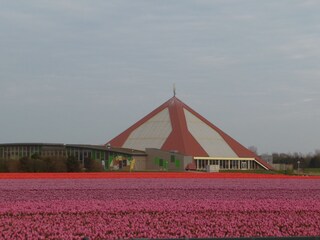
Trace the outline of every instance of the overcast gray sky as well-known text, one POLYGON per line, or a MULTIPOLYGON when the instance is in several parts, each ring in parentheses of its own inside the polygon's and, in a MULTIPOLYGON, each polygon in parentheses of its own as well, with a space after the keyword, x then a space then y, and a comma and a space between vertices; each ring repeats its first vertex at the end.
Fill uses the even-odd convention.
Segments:
POLYGON ((260 153, 285 152, 297 152, 308 153, 320 148, 320 0, 185 0, 181 1, 167 0, 97 0, 93 1, 77 0, 0 0, 0 142, 48 142, 104 144, 173 96, 172 87, 176 83, 177 97, 246 147, 255 145, 260 153))

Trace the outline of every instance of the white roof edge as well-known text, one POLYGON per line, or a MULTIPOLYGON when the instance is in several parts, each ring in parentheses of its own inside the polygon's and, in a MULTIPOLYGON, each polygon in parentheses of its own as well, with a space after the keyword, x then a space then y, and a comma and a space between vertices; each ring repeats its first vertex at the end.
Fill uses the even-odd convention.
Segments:
POLYGON ((268 170, 270 170, 268 168, 261 163, 255 159, 256 162, 265 169, 268 170))
POLYGON ((195 160, 201 159, 206 160, 257 160, 254 158, 239 158, 233 157, 227 158, 229 157, 194 157, 195 160))

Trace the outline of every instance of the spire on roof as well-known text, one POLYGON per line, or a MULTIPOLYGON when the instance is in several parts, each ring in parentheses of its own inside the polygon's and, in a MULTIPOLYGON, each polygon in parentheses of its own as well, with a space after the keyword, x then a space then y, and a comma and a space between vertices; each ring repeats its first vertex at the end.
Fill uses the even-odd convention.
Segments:
POLYGON ((173 85, 173 89, 174 97, 176 96, 176 91, 175 82, 173 85))

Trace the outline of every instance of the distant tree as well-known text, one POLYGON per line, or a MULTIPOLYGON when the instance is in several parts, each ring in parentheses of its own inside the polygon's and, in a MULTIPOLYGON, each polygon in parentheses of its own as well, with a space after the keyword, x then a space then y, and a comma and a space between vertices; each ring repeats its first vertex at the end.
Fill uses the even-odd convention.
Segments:
POLYGON ((84 162, 84 169, 85 167, 86 171, 91 172, 99 172, 103 170, 103 168, 101 162, 93 159, 91 158, 86 158, 84 162))
POLYGON ((69 172, 79 172, 81 170, 80 167, 80 163, 76 157, 74 156, 69 156, 66 161, 66 165, 68 173, 69 172))
POLYGON ((5 159, 0 159, 0 172, 8 172, 9 171, 8 166, 8 161, 5 159))
POLYGON ((39 153, 34 153, 33 155, 32 153, 31 159, 40 159, 40 157, 39 153))
POLYGON ((59 157, 55 157, 51 158, 53 165, 50 167, 52 167, 50 171, 53 172, 66 172, 67 170, 66 162, 66 158, 61 156, 59 157))
POLYGON ((19 172, 20 170, 20 164, 19 160, 11 159, 12 160, 4 159, 0 159, 0 172, 19 172))
POLYGON ((273 163, 280 164, 289 164, 293 165, 293 169, 297 169, 299 165, 299 168, 305 168, 309 166, 310 158, 311 158, 310 155, 304 155, 301 153, 296 152, 294 153, 274 153, 272 154, 273 158, 273 163))
POLYGON ((7 160, 7 164, 8 172, 19 172, 19 160, 13 159, 11 160, 7 160))
POLYGON ((33 153, 30 159, 30 161, 32 172, 46 172, 46 164, 44 160, 45 159, 42 159, 38 153, 34 153, 34 155, 33 153))
POLYGON ((31 163, 31 159, 30 161, 29 157, 23 157, 19 159, 19 167, 18 167, 21 172, 31 172, 33 171, 33 167, 31 163))
POLYGON ((320 155, 314 155, 310 160, 309 168, 310 167, 311 168, 320 168, 320 155))

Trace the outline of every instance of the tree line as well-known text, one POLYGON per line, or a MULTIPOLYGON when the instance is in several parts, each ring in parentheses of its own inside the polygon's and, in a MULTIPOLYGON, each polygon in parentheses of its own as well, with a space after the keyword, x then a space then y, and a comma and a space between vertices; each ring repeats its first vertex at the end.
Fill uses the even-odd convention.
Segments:
POLYGON ((103 167, 102 167, 101 163, 93 159, 89 158, 84 159, 84 161, 82 164, 75 156, 61 157, 44 157, 37 155, 39 154, 35 154, 30 157, 22 157, 18 160, 8 159, 0 159, 0 172, 79 172, 83 171, 90 172, 94 172, 103 171, 103 167))
POLYGON ((305 168, 320 168, 320 151, 316 150, 314 154, 307 154, 305 155, 301 153, 286 153, 288 154, 282 153, 273 153, 272 155, 273 159, 273 163, 286 164, 292 164, 296 170, 298 167, 302 169, 305 168))

